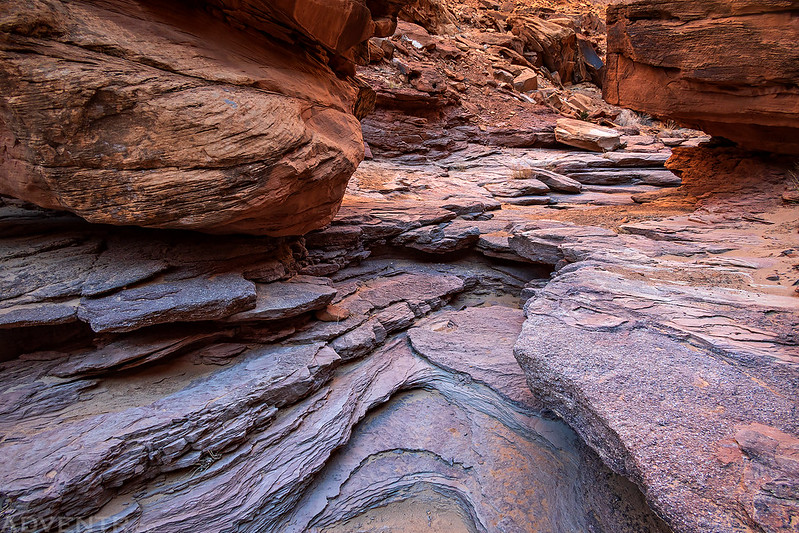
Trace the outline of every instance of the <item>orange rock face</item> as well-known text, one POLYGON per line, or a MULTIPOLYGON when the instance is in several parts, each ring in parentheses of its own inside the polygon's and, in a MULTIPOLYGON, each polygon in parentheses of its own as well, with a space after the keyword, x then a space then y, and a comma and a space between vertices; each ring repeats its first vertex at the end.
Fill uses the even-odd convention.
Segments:
POLYGON ((631 3, 611 6, 608 10, 608 54, 604 96, 609 102, 700 128, 713 135, 727 138, 748 148, 784 153, 799 154, 799 49, 796 45, 799 34, 799 2, 788 0, 673 0, 661 2, 639 0, 631 3))
POLYGON ((373 92, 349 76, 369 36, 393 33, 398 6, 388 2, 285 0, 271 2, 214 0, 190 3, 113 0, 97 2, 38 1, 0 5, 0 193, 28 200, 44 207, 71 211, 94 223, 192 229, 213 233, 300 234, 327 224, 337 212, 348 179, 364 156, 359 119, 374 100, 373 92))

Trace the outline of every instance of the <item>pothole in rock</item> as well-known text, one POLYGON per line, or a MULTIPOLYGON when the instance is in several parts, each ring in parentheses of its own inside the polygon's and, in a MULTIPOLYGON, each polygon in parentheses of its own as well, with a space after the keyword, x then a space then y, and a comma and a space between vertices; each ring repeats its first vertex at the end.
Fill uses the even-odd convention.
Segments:
POLYGON ((369 413, 354 429, 348 443, 335 453, 315 478, 287 525, 285 531, 317 531, 326 533, 448 531, 458 532, 617 531, 669 531, 645 504, 643 497, 631 483, 610 472, 564 423, 541 415, 511 352, 523 320, 521 311, 503 305, 439 311, 416 323, 392 354, 395 359, 406 358, 416 369, 407 385, 415 387, 393 395, 389 400, 369 413))
POLYGON ((433 531, 453 533, 475 533, 476 531, 470 520, 464 513, 460 506, 447 496, 437 493, 434 489, 422 487, 411 498, 370 510, 353 518, 325 529, 323 533, 363 533, 379 531, 385 533, 429 533, 433 531))

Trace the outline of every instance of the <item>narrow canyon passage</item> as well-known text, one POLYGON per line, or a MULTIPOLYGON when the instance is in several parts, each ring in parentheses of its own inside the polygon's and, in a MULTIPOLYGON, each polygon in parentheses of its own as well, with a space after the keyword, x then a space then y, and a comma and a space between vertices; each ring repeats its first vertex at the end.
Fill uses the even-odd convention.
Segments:
MULTIPOLYGON (((94 226, 70 215, 56 215, 7 199, 2 209, 7 272, 31 272, 31 264, 44 266, 30 282, 38 288, 15 298, 2 319, 21 327, 4 330, 0 459, 8 526, 17 530, 124 531, 439 531, 670 531, 628 477, 659 494, 660 469, 680 468, 698 456, 673 454, 669 464, 636 457, 640 426, 652 438, 681 429, 688 411, 719 386, 745 387, 750 378, 735 367, 686 369, 701 395, 684 404, 671 398, 666 376, 678 376, 686 362, 659 371, 642 355, 694 337, 698 347, 769 358, 770 388, 750 392, 753 401, 790 411, 789 347, 797 316, 776 285, 754 305, 740 289, 752 278, 752 261, 788 247, 794 237, 778 228, 789 212, 779 207, 764 212, 774 224, 734 221, 726 228, 686 218, 682 204, 638 207, 630 195, 659 189, 639 182, 639 168, 664 160, 660 155, 628 152, 611 157, 559 150, 473 150, 467 167, 373 161, 358 170, 335 224, 304 238, 213 237, 166 231, 94 226), (624 164, 630 181, 572 195, 556 209, 535 205, 501 209, 473 180, 497 180, 521 160, 542 167, 624 164), (776 331, 769 339, 751 328, 729 336, 728 316, 776 331), (630 370, 621 394, 595 389, 609 377, 630 370), (697 293, 684 280, 720 282, 730 288, 697 293), (447 210, 434 206, 442 201, 432 181, 447 182, 447 210), (637 358, 628 358, 627 335, 639 336, 637 358), (606 227, 581 225, 556 218, 602 222, 606 227), (16 464, 27 464, 28 476, 14 475, 16 464), (588 194, 605 207, 579 203, 588 194), (581 432, 578 436, 553 411, 581 432)), ((728 411, 706 410, 706 424, 726 426, 738 410, 723 391, 728 411)), ((763 411, 764 422, 780 416, 763 411)))
POLYGON ((408 331, 410 350, 405 342, 388 347, 393 360, 417 356, 413 389, 397 394, 357 425, 348 444, 336 453, 317 478, 296 514, 306 520, 295 519, 290 522, 297 530, 346 531, 637 531, 669 530, 649 510, 636 487, 603 467, 599 461, 562 422, 542 417, 511 352, 523 318, 520 310, 495 305, 434 313, 408 331))
POLYGON ((30 0, 0 3, 0 533, 794 533, 799 530, 799 96, 799 8, 796 0, 622 0, 250 0, 30 0))
MULTIPOLYGON (((644 531, 667 530, 647 507, 635 486, 607 469, 563 422, 542 415, 512 352, 524 320, 518 293, 544 269, 468 256, 443 263, 388 257, 365 260, 356 268, 339 270, 330 284, 315 285, 325 278, 296 280, 289 304, 316 296, 319 288, 338 294, 334 304, 353 313, 341 322, 311 322, 296 328, 284 319, 279 326, 298 330, 274 343, 243 346, 235 335, 226 343, 174 352, 147 346, 148 333, 127 345, 143 347, 142 360, 117 361, 121 366, 144 365, 141 370, 115 370, 91 352, 63 361, 39 351, 39 359, 8 363, 3 384, 6 398, 16 398, 26 418, 4 425, 4 459, 50 468, 54 448, 74 477, 60 487, 59 506, 52 506, 52 490, 15 485, 43 504, 37 513, 81 512, 101 497, 109 502, 78 522, 106 531, 185 531, 187 526, 207 530, 286 531, 357 531, 362 520, 385 531, 410 531, 408 523, 417 523, 420 531, 644 531), (78 442, 52 442, 59 435, 77 435, 78 442), (425 509, 421 518, 409 509, 425 509)), ((47 522, 29 521, 33 531, 47 522)))

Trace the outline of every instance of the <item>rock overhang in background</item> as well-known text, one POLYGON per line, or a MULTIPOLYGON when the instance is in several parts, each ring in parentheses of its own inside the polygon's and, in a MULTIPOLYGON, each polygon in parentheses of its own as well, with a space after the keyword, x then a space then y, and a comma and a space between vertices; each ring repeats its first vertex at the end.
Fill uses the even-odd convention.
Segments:
POLYGON ((608 32, 608 52, 604 96, 608 102, 701 129, 712 135, 727 138, 746 148, 799 155, 799 50, 796 46, 796 38, 799 34, 799 3, 788 0, 748 0, 718 1, 672 0, 664 2, 638 0, 609 7, 607 14, 608 32))
POLYGON ((115 0, 103 2, 37 2, 0 7, 0 140, 0 192, 49 208, 70 211, 92 222, 160 228, 192 229, 210 233, 243 233, 278 236, 300 234, 326 225, 336 215, 348 179, 364 156, 360 120, 374 104, 374 92, 352 76, 370 36, 392 34, 401 2, 280 0, 276 2, 212 0, 194 4, 115 0))

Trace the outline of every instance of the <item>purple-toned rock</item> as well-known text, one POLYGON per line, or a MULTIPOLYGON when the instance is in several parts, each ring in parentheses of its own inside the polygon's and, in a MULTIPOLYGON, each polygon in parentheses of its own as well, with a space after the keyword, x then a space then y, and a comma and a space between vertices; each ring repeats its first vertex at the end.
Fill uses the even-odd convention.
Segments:
POLYGON ((256 303, 256 290, 254 284, 235 274, 226 274, 213 277, 205 277, 156 282, 97 298, 83 298, 78 309, 78 319, 88 323, 94 332, 124 332, 158 324, 189 321, 201 321, 221 319, 253 307, 256 303))

